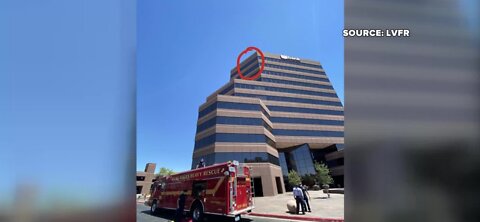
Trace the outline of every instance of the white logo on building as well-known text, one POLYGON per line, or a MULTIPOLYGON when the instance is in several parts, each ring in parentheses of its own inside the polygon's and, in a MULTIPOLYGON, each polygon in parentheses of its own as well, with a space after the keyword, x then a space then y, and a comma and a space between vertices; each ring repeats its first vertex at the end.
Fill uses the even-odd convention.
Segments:
POLYGON ((300 61, 300 58, 287 56, 288 55, 280 55, 280 57, 281 59, 294 60, 300 61))

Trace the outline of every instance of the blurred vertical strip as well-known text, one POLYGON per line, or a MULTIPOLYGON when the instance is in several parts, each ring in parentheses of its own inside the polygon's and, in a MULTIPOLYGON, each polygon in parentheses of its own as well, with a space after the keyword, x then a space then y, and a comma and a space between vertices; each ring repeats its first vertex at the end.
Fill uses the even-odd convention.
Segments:
POLYGON ((104 1, 90 0, 48 1, 28 0, 1 0, 0 5, 0 221, 135 221, 135 192, 136 78, 135 74, 136 48, 136 0, 108 0, 104 1))
POLYGON ((346 193, 345 220, 358 222, 397 221, 401 222, 428 221, 480 221, 480 146, 479 141, 480 93, 478 26, 478 10, 470 10, 474 7, 478 8, 478 1, 436 0, 405 1, 401 0, 345 0, 345 29, 410 29, 411 38, 345 38, 345 119, 346 193))

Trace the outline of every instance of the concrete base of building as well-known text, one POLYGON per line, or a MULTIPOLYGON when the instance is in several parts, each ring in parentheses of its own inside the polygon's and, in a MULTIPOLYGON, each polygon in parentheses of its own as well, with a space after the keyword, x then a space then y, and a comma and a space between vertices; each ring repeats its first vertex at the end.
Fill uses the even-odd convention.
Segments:
POLYGON ((251 171, 252 178, 255 194, 255 196, 273 196, 284 193, 285 189, 281 167, 273 164, 267 163, 248 163, 247 165, 251 167, 252 173, 251 171))

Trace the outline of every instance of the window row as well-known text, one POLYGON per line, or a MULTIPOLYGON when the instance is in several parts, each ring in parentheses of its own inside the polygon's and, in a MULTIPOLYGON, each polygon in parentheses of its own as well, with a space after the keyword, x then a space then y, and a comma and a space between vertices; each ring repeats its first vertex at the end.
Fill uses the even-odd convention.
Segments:
POLYGON ((344 111, 334 110, 315 109, 309 108, 287 107, 279 106, 268 106, 269 110, 271 111, 286 112, 303 113, 316 114, 335 115, 344 115, 344 111))
POLYGON ((208 114, 218 108, 229 109, 248 110, 254 110, 259 111, 263 108, 258 104, 250 104, 242 103, 224 102, 216 102, 201 110, 199 113, 199 117, 197 118, 200 118, 208 114))
POLYGON ((301 86, 312 87, 316 88, 331 89, 333 90, 333 87, 329 85, 325 85, 310 83, 300 82, 292 81, 288 80, 274 79, 263 77, 259 78, 258 77, 257 81, 267 82, 283 84, 301 86))
POLYGON ((325 105, 338 106, 342 106, 342 102, 329 101, 319 100, 300 98, 285 97, 277 96, 270 96, 260 95, 241 93, 235 93, 234 95, 236 96, 257 98, 265 100, 278 101, 286 102, 303 103, 310 104, 325 105))
POLYGON ((270 120, 275 123, 285 123, 304 124, 308 124, 327 125, 333 125, 342 126, 344 125, 344 121, 338 120, 333 120, 313 119, 297 118, 277 117, 271 117, 270 120))
POLYGON ((258 90, 263 90, 276 92, 289 93, 294 94, 311 95, 318 96, 331 97, 335 98, 338 96, 334 93, 322 92, 303 90, 297 89, 283 88, 277 87, 263 86, 253 85, 247 84, 237 83, 236 82, 235 87, 242 88, 258 90))
POLYGON ((265 70, 261 73, 266 74, 268 74, 278 76, 288 77, 295 78, 303 79, 308 80, 312 80, 325 82, 329 82, 330 81, 326 78, 317 77, 307 76, 295 74, 281 72, 275 71, 265 70))
POLYGON ((264 152, 220 152, 215 154, 215 161, 218 163, 236 160, 240 162, 247 163, 271 163, 279 166, 279 162, 278 158, 268 153, 264 152))
POLYGON ((287 66, 278 65, 270 64, 266 63, 265 66, 266 67, 274 68, 279 69, 294 71, 302 72, 307 73, 318 74, 322 75, 326 75, 325 72, 317 70, 313 70, 300 68, 287 66))
POLYGON ((221 95, 223 95, 230 91, 234 88, 234 85, 232 84, 226 88, 219 93, 221 95))
POLYGON ((264 152, 216 152, 218 153, 213 153, 202 156, 195 158, 193 158, 192 163, 192 170, 203 158, 206 165, 212 165, 216 163, 222 163, 235 160, 242 163, 271 163, 279 166, 279 159, 271 154, 264 152))
MULTIPOLYGON (((258 60, 254 59, 253 60, 240 67, 241 71, 244 76, 253 70, 260 67, 259 66, 258 64, 255 66, 250 67, 248 70, 245 70, 245 68, 256 62, 258 62, 258 60)), ((238 72, 236 68, 235 67, 235 71, 230 75, 232 76, 237 74, 238 72)))
POLYGON ((263 134, 246 134, 226 133, 217 133, 203 138, 199 140, 195 141, 195 145, 194 149, 198 149, 215 143, 216 142, 230 142, 251 143, 266 143, 273 147, 275 147, 275 143, 269 138, 263 134))
POLYGON ((320 137, 343 137, 345 132, 341 131, 326 131, 306 130, 296 130, 278 129, 274 129, 273 132, 274 135, 285 136, 301 136, 320 137))
MULTIPOLYGON (((258 104, 233 103, 231 102, 215 102, 203 110, 199 112, 199 119, 217 108, 225 109, 248 110, 261 110, 267 117, 271 118, 265 110, 258 104)), ((267 106, 270 111, 286 112, 303 113, 317 114, 332 115, 344 115, 344 112, 340 110, 329 110, 321 109, 303 108, 295 107, 273 106, 267 106)), ((272 99, 271 96, 264 96, 245 94, 236 94, 237 96, 256 97, 263 99, 270 100, 274 100, 275 98, 272 99)))
POLYGON ((212 118, 197 126, 197 133, 198 133, 213 126, 217 124, 238 125, 247 125, 264 126, 271 132, 272 130, 270 126, 263 121, 263 119, 259 118, 236 117, 234 117, 216 116, 218 117, 216 117, 212 118))

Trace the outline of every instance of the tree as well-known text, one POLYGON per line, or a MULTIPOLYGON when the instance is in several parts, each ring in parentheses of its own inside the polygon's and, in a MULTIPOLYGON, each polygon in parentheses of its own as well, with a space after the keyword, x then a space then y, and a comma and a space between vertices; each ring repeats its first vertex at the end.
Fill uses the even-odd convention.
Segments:
POLYGON ((291 186, 295 186, 300 184, 301 182, 301 178, 296 171, 292 170, 288 173, 288 181, 291 186))
POLYGON ((317 174, 315 176, 318 182, 322 185, 333 184, 333 179, 330 174, 330 172, 327 166, 323 163, 321 163, 315 162, 314 166, 317 174))
POLYGON ((309 187, 313 187, 314 184, 315 186, 315 175, 313 174, 307 174, 301 177, 303 185, 305 185, 309 187))
POLYGON ((176 173, 171 169, 163 167, 161 167, 159 171, 156 175, 158 177, 168 176, 176 173))

